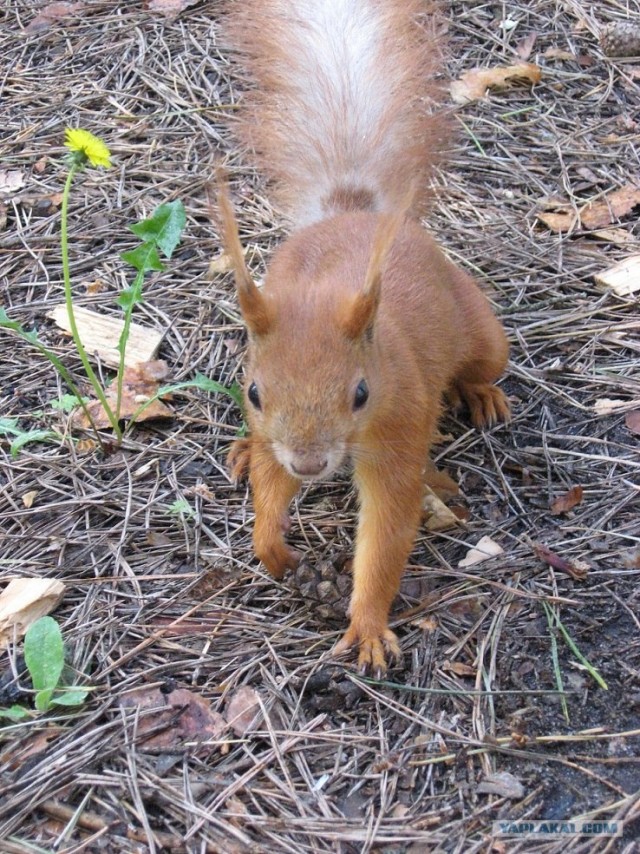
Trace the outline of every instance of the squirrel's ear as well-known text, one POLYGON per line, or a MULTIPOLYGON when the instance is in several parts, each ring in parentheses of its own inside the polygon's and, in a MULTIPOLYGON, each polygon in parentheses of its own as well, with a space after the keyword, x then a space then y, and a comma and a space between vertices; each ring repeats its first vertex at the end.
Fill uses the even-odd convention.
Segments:
POLYGON ((232 262, 239 304, 243 318, 250 332, 256 335, 262 335, 269 331, 272 321, 271 313, 267 301, 254 282, 246 265, 239 237, 237 224, 224 175, 221 170, 217 170, 219 222, 221 228, 223 245, 232 262))
POLYGON ((369 332, 373 325, 380 300, 383 269, 390 249, 393 244, 399 229, 405 218, 405 212, 404 208, 399 212, 390 216, 381 216, 374 237, 370 260, 362 290, 350 300, 343 313, 341 324, 348 337, 356 339, 369 332))

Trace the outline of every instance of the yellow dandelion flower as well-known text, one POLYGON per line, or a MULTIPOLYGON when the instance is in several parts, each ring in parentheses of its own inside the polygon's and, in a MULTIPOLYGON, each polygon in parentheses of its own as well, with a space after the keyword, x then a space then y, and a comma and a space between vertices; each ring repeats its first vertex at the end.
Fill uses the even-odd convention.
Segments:
POLYGON ((109 150, 105 143, 99 138, 87 131, 82 129, 66 128, 65 134, 66 138, 64 143, 66 147, 79 156, 81 164, 88 162, 95 167, 99 167, 109 168, 111 164, 110 159, 111 155, 109 150))

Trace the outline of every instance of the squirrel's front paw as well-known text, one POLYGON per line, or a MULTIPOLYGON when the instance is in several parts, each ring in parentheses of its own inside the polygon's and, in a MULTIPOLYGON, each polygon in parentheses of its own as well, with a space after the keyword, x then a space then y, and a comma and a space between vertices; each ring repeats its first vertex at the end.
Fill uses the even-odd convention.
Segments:
POLYGON ((388 659, 393 659, 395 664, 402 660, 402 653, 396 636, 385 624, 378 630, 360 630, 353 620, 342 638, 334 647, 333 654, 338 655, 348 650, 357 644, 359 648, 358 667, 363 674, 372 673, 378 680, 386 674, 388 659))
POLYGON ((233 442, 227 455, 227 465, 229 469, 232 480, 236 482, 240 480, 247 474, 251 459, 251 448, 252 444, 250 436, 245 438, 237 439, 233 442))
POLYGON ((510 404, 502 390, 492 384, 476 384, 458 381, 455 388, 449 390, 448 396, 454 409, 462 400, 467 405, 473 425, 479 429, 492 426, 499 422, 509 422, 511 418, 510 404))
POLYGON ((277 579, 281 579, 287 569, 296 569, 301 559, 301 554, 287 545, 282 537, 269 539, 263 539, 258 536, 254 536, 254 551, 257 557, 264 565, 272 576, 277 579))

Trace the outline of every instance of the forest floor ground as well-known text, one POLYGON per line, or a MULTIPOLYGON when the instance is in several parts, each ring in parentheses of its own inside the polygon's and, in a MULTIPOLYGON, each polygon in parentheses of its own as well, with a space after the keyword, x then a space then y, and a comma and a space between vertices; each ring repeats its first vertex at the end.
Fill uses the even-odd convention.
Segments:
MULTIPOLYGON (((51 405, 69 391, 49 363, 29 344, 0 329, 0 415, 25 432, 45 428, 62 436, 10 452, 10 436, 0 437, 0 575, 60 579, 67 591, 53 615, 62 628, 70 679, 93 686, 85 704, 5 724, 0 731, 0 835, 2 852, 310 852, 637 851, 640 808, 640 546, 638 425, 640 356, 638 299, 598 287, 593 276, 640 250, 637 208, 611 203, 639 188, 640 65, 605 55, 598 40, 607 24, 640 17, 638 2, 534 0, 527 3, 454 2, 443 4, 451 46, 446 76, 528 60, 542 68, 540 83, 497 90, 455 112, 460 133, 427 224, 450 256, 479 279, 508 331, 512 356, 502 386, 512 403, 513 423, 478 432, 461 417, 446 414, 433 459, 461 485, 457 512, 466 524, 440 532, 421 531, 392 614, 405 659, 380 682, 358 676, 351 660, 334 661, 330 650, 345 626, 343 598, 330 610, 290 579, 275 583, 255 560, 251 545, 253 511, 247 485, 231 483, 224 460, 243 418, 232 398, 189 389, 174 395, 170 421, 140 423, 117 449, 71 435, 67 416, 51 405), (571 820, 624 821, 622 838, 519 841, 493 835, 494 820, 571 820), (485 535, 502 547, 503 553, 471 567, 458 564, 485 535), (604 690, 568 642, 567 637, 607 684, 604 690), (598 202, 599 219, 580 218, 598 202)), ((216 163, 226 163, 250 267, 258 276, 286 229, 249 157, 238 149, 229 120, 245 84, 219 34, 220 3, 198 1, 172 20, 133 2, 86 1, 66 17, 36 21, 45 4, 16 0, 1 8, 0 295, 8 315, 39 334, 78 379, 83 374, 72 344, 47 315, 63 298, 59 233, 65 126, 80 126, 103 137, 114 156, 111 170, 88 169, 75 183, 69 213, 71 267, 76 304, 119 317, 116 296, 131 278, 119 255, 137 242, 126 227, 168 200, 182 199, 188 215, 184 239, 164 272, 149 277, 135 320, 165 333, 159 354, 174 382, 202 373, 227 386, 240 380, 245 340, 230 275, 209 264, 222 253, 206 194, 216 163)), ((342 563, 352 549, 357 504, 348 478, 307 488, 294 509, 291 537, 313 566, 342 563)), ((31 702, 19 638, 0 654, 0 706, 31 702)))

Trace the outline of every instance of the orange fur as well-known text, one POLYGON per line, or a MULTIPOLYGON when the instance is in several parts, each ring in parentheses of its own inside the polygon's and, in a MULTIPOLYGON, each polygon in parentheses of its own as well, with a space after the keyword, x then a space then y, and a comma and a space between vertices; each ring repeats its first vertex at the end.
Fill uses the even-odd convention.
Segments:
MULTIPOLYGON (((336 164, 331 196, 350 203, 292 234, 274 254, 262 289, 248 282, 230 204, 223 196, 222 215, 227 249, 234 260, 240 302, 250 333, 245 392, 250 434, 230 457, 235 474, 248 467, 255 509, 254 545, 256 554, 276 579, 297 563, 298 555, 286 544, 283 530, 288 506, 305 478, 322 478, 350 459, 360 503, 353 570, 354 582, 349 627, 337 650, 359 645, 359 665, 383 673, 388 658, 399 655, 398 643, 388 626, 388 615, 420 522, 424 482, 437 480, 428 458, 444 396, 468 403, 474 423, 480 426, 509 418, 507 398, 493 384, 505 367, 509 350, 503 330, 474 281, 446 258, 428 234, 403 211, 416 161, 427 169, 431 136, 424 139, 419 157, 415 137, 406 136, 406 151, 390 163, 384 146, 377 151, 376 179, 347 188, 341 177, 340 104, 334 110, 335 134, 324 141, 326 160, 336 164), (398 187, 379 204, 374 201, 385 181, 397 180, 398 187), (391 214, 378 212, 393 204, 391 214)), ((275 153, 282 134, 274 116, 276 105, 291 117, 285 129, 302 121, 290 92, 292 58, 287 52, 298 26, 289 11, 310 0, 247 0, 244 5, 253 20, 244 44, 261 76, 261 102, 266 110, 264 156, 273 159, 275 176, 286 182, 292 197, 308 189, 297 177, 307 166, 297 143, 275 153), (268 58, 276 65, 265 73, 268 58)), ((337 4, 372 11, 386 10, 379 40, 391 54, 384 61, 401 65, 405 103, 384 118, 383 124, 404 127, 423 90, 413 70, 423 66, 425 44, 412 30, 418 0, 315 0, 332 8, 337 4)))

